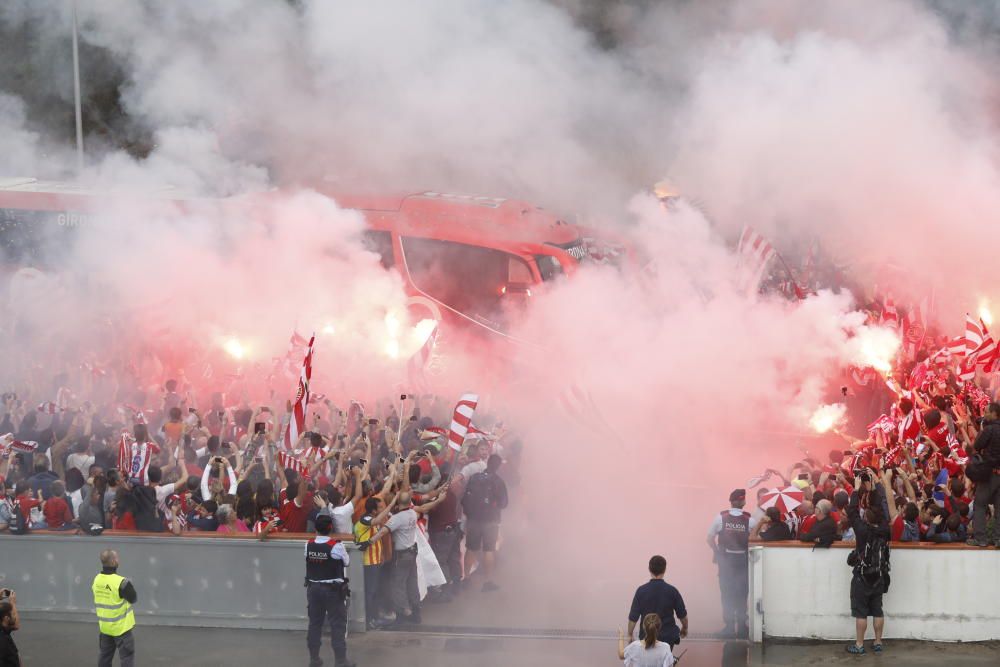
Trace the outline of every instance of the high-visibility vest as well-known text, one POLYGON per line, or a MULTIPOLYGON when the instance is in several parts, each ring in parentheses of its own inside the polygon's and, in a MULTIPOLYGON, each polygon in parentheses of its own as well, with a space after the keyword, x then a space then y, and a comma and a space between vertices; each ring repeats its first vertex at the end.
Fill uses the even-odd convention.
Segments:
POLYGON ((120 596, 119 590, 125 578, 117 574, 107 574, 101 573, 95 576, 92 586, 95 608, 99 623, 100 633, 115 637, 123 635, 135 626, 134 615, 131 604, 120 596))

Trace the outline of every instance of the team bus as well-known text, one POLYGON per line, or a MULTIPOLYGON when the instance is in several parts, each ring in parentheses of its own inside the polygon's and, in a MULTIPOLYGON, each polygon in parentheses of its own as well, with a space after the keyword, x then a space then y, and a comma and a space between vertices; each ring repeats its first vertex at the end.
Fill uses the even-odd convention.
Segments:
MULTIPOLYGON (((365 247, 378 255, 384 269, 398 271, 403 280, 413 321, 430 318, 439 322, 443 331, 460 331, 502 345, 519 343, 508 333, 512 319, 544 284, 573 273, 583 262, 621 263, 624 247, 599 241, 583 227, 538 206, 511 199, 426 192, 397 195, 358 195, 317 188, 318 192, 335 200, 340 207, 360 211, 368 224, 362 236, 365 247)), ((45 182, 29 178, 0 179, 0 245, 8 262, 14 266, 33 266, 45 270, 46 258, 37 255, 39 247, 51 247, 56 238, 85 232, 90 217, 100 211, 100 199, 109 196, 66 183, 45 182)), ((182 206, 188 198, 169 189, 126 196, 154 198, 182 206)), ((252 205, 256 198, 281 197, 281 190, 238 196, 239 205, 252 205)))

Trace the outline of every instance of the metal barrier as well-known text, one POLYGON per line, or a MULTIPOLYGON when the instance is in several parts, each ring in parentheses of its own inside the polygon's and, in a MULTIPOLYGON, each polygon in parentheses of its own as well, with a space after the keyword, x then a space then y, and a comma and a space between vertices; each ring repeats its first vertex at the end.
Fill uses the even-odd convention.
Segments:
MULTIPOLYGON (((159 625, 277 629, 305 629, 307 624, 304 578, 304 545, 309 536, 285 536, 261 542, 253 538, 194 532, 181 537, 147 536, 114 532, 91 536, 40 532, 18 536, 0 534, 0 586, 15 589, 19 608, 37 619, 96 621, 90 587, 94 576, 101 570, 99 555, 104 548, 117 550, 121 563, 119 573, 133 581, 139 597, 135 610, 138 625, 159 625)), ((351 559, 348 571, 352 593, 349 614, 350 631, 365 631, 362 553, 350 542, 345 543, 351 559)))

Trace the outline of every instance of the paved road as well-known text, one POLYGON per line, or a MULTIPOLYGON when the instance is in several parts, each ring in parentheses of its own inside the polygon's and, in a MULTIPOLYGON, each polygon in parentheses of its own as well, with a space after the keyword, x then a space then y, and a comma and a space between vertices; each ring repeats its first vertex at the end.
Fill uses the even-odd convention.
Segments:
MULTIPOLYGON (((507 667, 518 666, 573 667, 621 664, 614 657, 615 640, 492 637, 393 632, 379 632, 349 637, 350 655, 362 666, 439 667, 507 667)), ((798 666, 807 664, 813 667, 865 664, 881 667, 940 666, 956 667, 996 665, 1000 662, 1000 646, 888 642, 885 655, 859 658, 845 654, 840 644, 811 644, 769 645, 762 650, 741 642, 694 641, 683 644, 687 650, 682 667, 742 667, 746 665, 798 666)), ((223 666, 228 665, 304 665, 308 663, 304 632, 139 627, 136 631, 139 665, 223 666)), ((22 630, 14 634, 26 665, 32 667, 44 665, 84 665, 96 662, 97 648, 96 628, 88 623, 46 622, 25 618, 22 630)), ((328 643, 323 649, 327 665, 334 664, 328 643)))

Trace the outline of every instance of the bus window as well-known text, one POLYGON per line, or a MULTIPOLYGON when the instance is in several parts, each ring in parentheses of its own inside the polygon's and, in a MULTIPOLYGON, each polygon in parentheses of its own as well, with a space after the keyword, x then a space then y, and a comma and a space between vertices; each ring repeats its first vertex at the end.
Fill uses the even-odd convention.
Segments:
POLYGON ((561 264, 556 256, 548 255, 535 255, 535 260, 539 270, 542 280, 547 282, 554 280, 563 274, 563 269, 561 264))
POLYGON ((402 242, 406 265, 414 285, 431 297, 460 312, 495 328, 502 328, 508 317, 505 299, 509 286, 514 283, 523 288, 533 283, 530 268, 521 258, 498 250, 448 241, 408 237, 403 237, 402 242))
POLYGON ((366 230, 362 232, 362 243, 365 249, 379 255, 381 264, 384 269, 391 269, 395 264, 393 252, 391 233, 387 231, 366 230))

